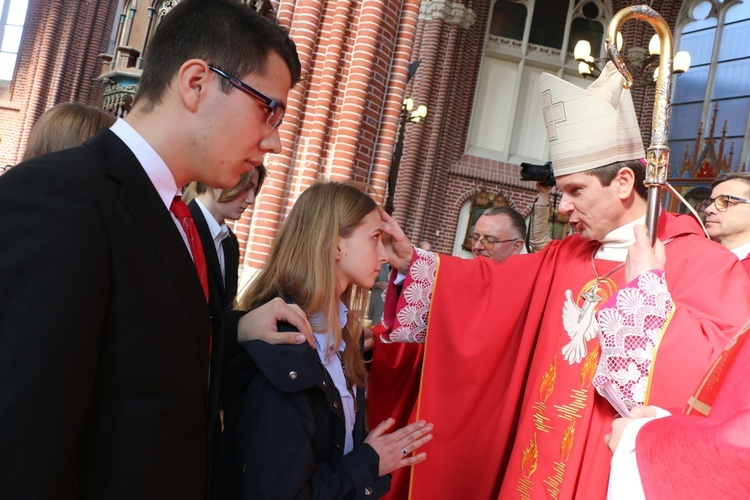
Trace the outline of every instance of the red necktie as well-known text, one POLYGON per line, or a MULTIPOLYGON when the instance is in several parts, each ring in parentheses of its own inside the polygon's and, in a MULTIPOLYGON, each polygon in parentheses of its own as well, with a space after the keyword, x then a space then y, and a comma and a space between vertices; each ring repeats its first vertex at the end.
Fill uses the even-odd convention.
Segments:
POLYGON ((175 197, 172 202, 170 209, 177 218, 182 226, 187 236, 196 270, 201 283, 206 300, 208 300, 208 286, 206 262, 201 241, 195 224, 191 214, 187 206, 179 197, 175 197))

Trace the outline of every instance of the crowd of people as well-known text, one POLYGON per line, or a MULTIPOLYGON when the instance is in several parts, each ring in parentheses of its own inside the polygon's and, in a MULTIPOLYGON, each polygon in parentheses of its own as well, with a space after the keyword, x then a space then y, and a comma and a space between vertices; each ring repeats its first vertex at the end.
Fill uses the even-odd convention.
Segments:
MULTIPOLYGON (((301 78, 301 64, 287 31, 237 0, 183 0, 168 13, 150 41, 135 105, 124 119, 72 102, 48 109, 32 130, 23 162, 0 176, 0 303, 0 452, 5 457, 0 484, 8 498, 206 499, 305 498, 619 498, 744 497, 750 490, 750 386, 745 381, 750 352, 745 346, 750 315, 750 174, 733 173, 717 178, 704 205, 707 239, 695 218, 660 212, 655 247, 646 231, 645 153, 632 99, 617 69, 610 63, 586 90, 544 73, 540 79, 541 101, 565 110, 547 128, 561 214, 567 216, 574 235, 551 241, 543 230, 532 237, 532 253, 524 254, 525 218, 510 207, 490 207, 477 220, 470 237, 474 260, 435 253, 427 241, 413 246, 395 220, 380 208, 365 185, 328 181, 315 183, 300 195, 280 228, 265 264, 247 288, 238 294, 239 245, 227 221, 238 220, 257 197, 265 180, 264 154, 283 153, 279 136, 289 91, 301 78), (364 362, 367 311, 375 329, 372 364, 364 362)), ((546 220, 550 187, 541 187, 536 220, 546 220)))

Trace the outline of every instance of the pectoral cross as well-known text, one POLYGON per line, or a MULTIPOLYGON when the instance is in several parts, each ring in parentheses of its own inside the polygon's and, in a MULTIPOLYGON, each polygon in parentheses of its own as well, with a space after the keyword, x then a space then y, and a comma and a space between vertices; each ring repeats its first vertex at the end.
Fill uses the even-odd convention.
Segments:
POLYGON ((578 319, 578 324, 582 321, 590 309, 593 311, 597 303, 601 302, 601 298, 598 294, 598 288, 599 280, 597 279, 592 288, 587 292, 581 292, 579 296, 585 300, 581 307, 578 319))

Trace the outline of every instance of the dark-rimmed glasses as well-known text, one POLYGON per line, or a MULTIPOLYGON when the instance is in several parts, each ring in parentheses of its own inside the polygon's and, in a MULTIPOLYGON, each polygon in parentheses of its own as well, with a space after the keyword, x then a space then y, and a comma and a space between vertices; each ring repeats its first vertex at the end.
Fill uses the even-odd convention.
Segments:
POLYGON ((265 105, 266 109, 266 122, 269 129, 273 130, 281 125, 285 112, 285 108, 278 102, 268 97, 237 78, 228 74, 221 70, 213 66, 209 65, 210 69, 222 77, 227 79, 233 86, 249 95, 265 105))
POLYGON ((731 195, 720 195, 714 198, 709 198, 701 202, 700 207, 701 211, 705 211, 711 204, 714 204, 717 210, 721 212, 726 211, 730 205, 741 203, 750 204, 750 199, 743 198, 731 195))
POLYGON ((476 242, 481 242, 484 248, 488 250, 492 250, 497 245, 501 243, 509 242, 518 240, 518 238, 509 239, 501 240, 496 240, 495 238, 476 235, 471 235, 468 240, 472 247, 476 242))

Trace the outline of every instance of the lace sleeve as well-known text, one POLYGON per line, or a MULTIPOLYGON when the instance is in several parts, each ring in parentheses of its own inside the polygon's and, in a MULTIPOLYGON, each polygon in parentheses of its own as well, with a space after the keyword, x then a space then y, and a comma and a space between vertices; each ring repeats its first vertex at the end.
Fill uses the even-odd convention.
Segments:
POLYGON ((398 297, 395 290, 396 286, 391 280, 387 294, 384 316, 387 331, 380 337, 384 343, 398 342, 421 343, 425 342, 430 307, 439 261, 438 255, 432 252, 416 248, 416 255, 411 264, 403 286, 402 292, 398 297))
POLYGON ((602 352, 599 364, 593 382, 599 393, 612 402, 610 398, 619 398, 629 409, 646 403, 653 357, 662 334, 674 311, 674 304, 666 284, 663 271, 647 271, 618 291, 601 309, 596 315, 601 329, 600 340, 602 352))

